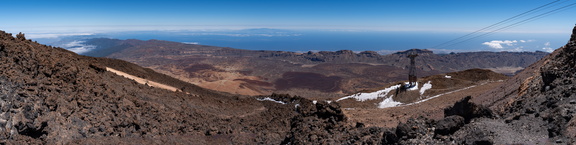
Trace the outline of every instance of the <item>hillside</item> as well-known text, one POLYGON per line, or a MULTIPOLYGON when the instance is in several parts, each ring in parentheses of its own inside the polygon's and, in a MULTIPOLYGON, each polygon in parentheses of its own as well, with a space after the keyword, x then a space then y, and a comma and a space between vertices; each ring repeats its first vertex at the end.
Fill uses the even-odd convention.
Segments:
POLYGON ((405 136, 399 143, 404 144, 431 144, 446 143, 469 144, 576 144, 576 123, 574 106, 576 102, 576 96, 574 92, 576 87, 573 83, 576 79, 576 27, 574 27, 571 38, 567 44, 533 64, 513 77, 489 89, 480 90, 485 93, 471 93, 462 95, 470 95, 457 102, 452 106, 445 108, 443 112, 444 117, 439 119, 413 118, 398 124, 396 132, 400 136, 405 136))
MULTIPOLYGON (((345 121, 336 104, 316 103, 302 98, 278 95, 254 97, 243 97, 207 90, 120 60, 82 56, 61 48, 57 48, 41 45, 25 38, 23 33, 14 38, 11 34, 0 31, 0 91, 3 95, 0 99, 0 143, 5 144, 279 144, 295 134, 302 134, 301 130, 292 130, 293 126, 313 120, 335 120, 334 124, 345 121), (107 71, 107 66, 132 75, 180 88, 186 92, 176 92, 148 86, 107 71), (280 103, 269 101, 274 99, 285 101, 280 103)), ((361 128, 355 132, 362 132, 361 128)), ((347 133, 352 135, 360 133, 347 133)))
MULTIPOLYGON (((496 80, 506 77, 489 71, 476 69, 421 78, 421 82, 416 93, 433 95, 437 93, 445 94, 439 97, 410 100, 394 100, 403 104, 378 108, 368 105, 356 105, 359 111, 392 111, 391 118, 379 117, 362 120, 353 112, 341 110, 339 102, 314 101, 304 98, 276 94, 256 97, 236 96, 203 89, 154 72, 127 62, 111 59, 82 56, 63 49, 41 45, 25 38, 22 33, 16 36, 0 31, 0 91, 4 94, 0 99, 0 143, 7 144, 454 144, 575 144, 574 103, 576 98, 574 94, 576 42, 576 26, 567 45, 540 60, 510 79, 464 89, 457 88, 485 81, 496 80), (159 82, 179 88, 182 84, 184 92, 167 90, 148 86, 107 71, 106 66, 139 77, 159 82), (375 122, 394 122, 392 118, 398 118, 397 125, 386 126, 375 122), (443 93, 455 89, 460 91, 450 94, 443 93), (459 99, 452 105, 446 104, 459 99)), ((397 93, 401 96, 412 93, 408 91, 397 93)), ((342 102, 343 106, 355 104, 342 102)))
POLYGON ((400 81, 405 79, 409 60, 405 54, 410 51, 417 51, 420 56, 416 58, 417 64, 417 75, 421 77, 476 68, 488 69, 509 75, 513 74, 541 58, 548 53, 540 52, 475 52, 444 54, 435 54, 431 51, 417 49, 386 55, 380 55, 375 52, 369 51, 357 53, 347 50, 332 52, 323 51, 302 53, 278 51, 256 51, 219 47, 189 44, 157 40, 121 40, 100 38, 87 40, 84 44, 97 46, 97 49, 85 54, 92 56, 101 56, 123 60, 137 64, 167 75, 204 88, 236 94, 247 95, 264 95, 272 93, 287 93, 309 98, 321 96, 325 99, 334 98, 364 90, 376 88, 392 82, 400 81))
POLYGON ((352 122, 361 122, 367 126, 395 127, 401 122, 406 122, 409 118, 423 116, 432 119, 442 119, 444 116, 443 109, 452 105, 467 96, 476 96, 485 92, 485 90, 490 89, 499 85, 509 77, 488 70, 476 69, 464 70, 466 71, 454 72, 430 76, 419 79, 417 86, 401 92, 399 84, 403 84, 408 83, 403 81, 391 83, 383 87, 372 90, 368 90, 340 98, 336 100, 342 107, 344 112, 352 122))

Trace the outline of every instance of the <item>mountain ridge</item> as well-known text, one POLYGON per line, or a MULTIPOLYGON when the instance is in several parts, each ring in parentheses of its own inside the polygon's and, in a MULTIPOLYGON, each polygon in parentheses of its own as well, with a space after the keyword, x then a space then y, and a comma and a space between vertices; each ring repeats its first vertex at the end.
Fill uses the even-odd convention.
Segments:
POLYGON ((96 54, 101 50, 107 57, 125 60, 202 87, 234 94, 251 95, 263 95, 273 93, 289 93, 305 97, 318 96, 325 96, 338 97, 355 92, 359 90, 376 88, 390 82, 404 80, 405 70, 410 65, 406 53, 410 51, 416 51, 421 54, 416 58, 417 72, 418 76, 426 76, 475 68, 490 69, 497 72, 512 75, 548 53, 542 52, 475 52, 444 54, 434 54, 433 51, 417 49, 385 55, 381 55, 373 51, 366 51, 357 53, 349 50, 309 52, 303 53, 283 51, 259 51, 200 45, 157 40, 150 40, 146 41, 136 40, 95 39, 89 40, 84 44, 100 47, 86 55, 103 56, 96 54), (294 82, 315 76, 322 78, 339 78, 337 79, 320 79, 326 84, 338 83, 331 89, 314 88, 310 89, 295 85, 288 84, 284 82, 294 82), (99 43, 106 44, 101 46, 99 43))

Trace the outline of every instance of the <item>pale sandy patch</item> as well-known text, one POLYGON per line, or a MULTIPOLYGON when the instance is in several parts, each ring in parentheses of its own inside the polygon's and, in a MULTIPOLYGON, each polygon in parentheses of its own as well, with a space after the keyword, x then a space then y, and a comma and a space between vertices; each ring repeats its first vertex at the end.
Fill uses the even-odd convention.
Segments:
POLYGON ((177 91, 180 90, 174 87, 156 82, 145 79, 128 74, 124 72, 107 67, 106 66, 106 70, 116 74, 135 81, 141 84, 142 84, 154 87, 168 90, 173 91, 177 91))

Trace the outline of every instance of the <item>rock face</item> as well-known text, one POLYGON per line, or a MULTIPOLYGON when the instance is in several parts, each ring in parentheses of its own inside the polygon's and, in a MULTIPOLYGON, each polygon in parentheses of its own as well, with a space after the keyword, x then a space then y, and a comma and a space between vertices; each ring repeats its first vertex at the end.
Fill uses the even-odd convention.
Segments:
MULTIPOLYGON (((576 82, 576 33, 573 33, 569 43, 554 52, 545 59, 541 60, 543 65, 534 74, 532 78, 525 80, 531 82, 524 85, 528 86, 518 95, 510 105, 504 107, 508 108, 503 110, 507 112, 504 116, 513 118, 513 123, 518 117, 520 122, 525 118, 533 116, 536 119, 541 119, 547 123, 548 137, 561 140, 568 140, 574 143, 574 133, 572 130, 576 124, 570 123, 574 121, 573 116, 576 111, 574 104, 570 102, 576 99, 576 85, 573 83, 576 82)), ((575 26, 574 32, 576 32, 575 26)))

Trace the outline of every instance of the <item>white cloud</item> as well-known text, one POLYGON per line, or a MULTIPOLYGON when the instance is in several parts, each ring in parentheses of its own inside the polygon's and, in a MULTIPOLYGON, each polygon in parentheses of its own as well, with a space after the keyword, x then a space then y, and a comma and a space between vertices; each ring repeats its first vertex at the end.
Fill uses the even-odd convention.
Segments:
POLYGON ((85 42, 83 41, 72 41, 72 42, 65 44, 64 43, 61 47, 65 48, 66 49, 74 52, 78 54, 86 53, 87 52, 91 51, 97 47, 93 45, 88 45, 82 44, 85 42))
POLYGON ((542 48, 545 52, 549 52, 550 53, 554 51, 556 49, 551 48, 550 46, 550 42, 546 42, 544 45, 544 47, 542 48))
POLYGON ((401 50, 380 50, 376 51, 376 52, 381 55, 385 55, 395 53, 399 51, 403 51, 401 50))
POLYGON ((197 42, 183 42, 181 43, 188 44, 192 44, 196 45, 200 43, 197 42))
POLYGON ((493 40, 491 41, 482 43, 482 45, 485 45, 493 49, 495 49, 499 51, 512 51, 519 52, 524 51, 525 46, 522 46, 521 42, 522 43, 528 43, 536 41, 534 40, 493 40))
POLYGON ((524 51, 523 47, 524 49, 524 46, 520 46, 518 47, 517 47, 507 50, 508 51, 520 52, 524 51))
POLYGON ((502 49, 505 47, 502 45, 511 46, 515 45, 515 43, 519 42, 516 40, 503 40, 505 41, 499 40, 493 40, 489 42, 485 42, 481 44, 486 45, 490 47, 490 48, 497 49, 502 49))

